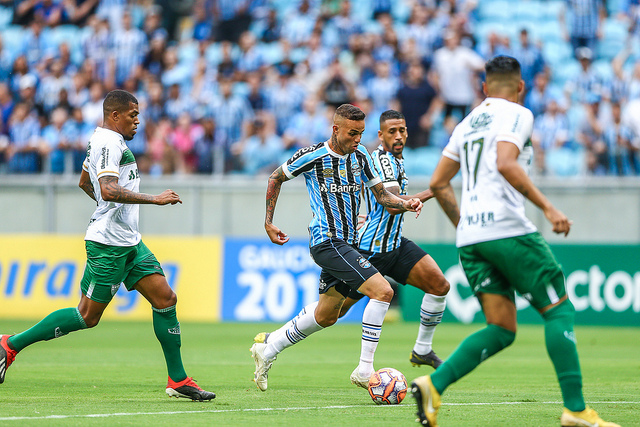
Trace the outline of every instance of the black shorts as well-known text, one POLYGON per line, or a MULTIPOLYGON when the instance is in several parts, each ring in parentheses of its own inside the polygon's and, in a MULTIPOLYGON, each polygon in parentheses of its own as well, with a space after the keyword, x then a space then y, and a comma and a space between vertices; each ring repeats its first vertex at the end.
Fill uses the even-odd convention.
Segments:
MULTIPOLYGON (((412 269, 427 253, 412 241, 402 236, 400 246, 392 251, 388 252, 376 253, 360 250, 361 254, 367 258, 372 264, 382 275, 390 277, 399 283, 404 285, 412 269)), ((348 297, 355 299, 360 299, 364 296, 356 291, 349 293, 348 297)))
POLYGON ((322 268, 320 275, 319 292, 321 294, 326 293, 332 286, 345 297, 352 292, 357 293, 357 289, 367 280, 379 271, 363 256, 357 251, 355 246, 348 244, 342 240, 338 239, 331 239, 310 247, 310 253, 315 262, 322 268))

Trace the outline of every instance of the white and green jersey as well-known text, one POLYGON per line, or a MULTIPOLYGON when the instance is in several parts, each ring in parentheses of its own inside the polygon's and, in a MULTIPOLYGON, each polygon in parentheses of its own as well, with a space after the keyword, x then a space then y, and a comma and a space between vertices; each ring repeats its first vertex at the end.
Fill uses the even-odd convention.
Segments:
POLYGON ((521 105, 499 98, 487 98, 466 117, 454 130, 448 144, 443 151, 443 155, 459 163, 462 176, 462 191, 460 211, 460 220, 457 228, 456 245, 460 247, 482 242, 528 234, 537 230, 533 223, 525 216, 524 196, 511 186, 497 170, 497 141, 511 142, 516 145, 520 151, 518 162, 528 174, 534 151, 530 141, 533 125, 533 113, 521 105))
POLYGON ((83 169, 89 173, 94 190, 94 195, 98 205, 90 220, 84 240, 92 241, 112 246, 133 246, 139 243, 141 236, 138 229, 139 211, 139 204, 127 204, 104 201, 101 197, 99 178, 107 176, 113 176, 118 177, 118 184, 128 190, 138 193, 140 180, 137 166, 134 156, 119 133, 98 126, 89 141, 87 151, 87 156, 83 164, 83 169))

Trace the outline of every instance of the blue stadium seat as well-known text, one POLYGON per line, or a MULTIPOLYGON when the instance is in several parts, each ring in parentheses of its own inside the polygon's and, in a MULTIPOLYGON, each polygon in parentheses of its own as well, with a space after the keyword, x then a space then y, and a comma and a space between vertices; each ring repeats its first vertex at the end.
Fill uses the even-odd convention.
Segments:
POLYGON ((404 154, 405 160, 405 171, 409 177, 420 176, 431 176, 441 157, 442 150, 437 147, 422 147, 411 150, 405 147, 405 151, 409 150, 410 151, 404 154))
POLYGON ((19 55, 23 47, 25 31, 21 26, 14 25, 10 25, 2 30, 0 33, 2 37, 4 48, 8 50, 14 58, 19 55))
POLYGON ((516 2, 515 9, 515 13, 518 19, 527 22, 534 24, 538 21, 542 20, 544 11, 541 2, 533 0, 523 0, 516 2))
POLYGON ((565 82, 574 77, 578 75, 581 69, 579 62, 573 58, 565 60, 562 66, 558 66, 552 69, 552 73, 551 78, 553 83, 564 87, 565 82))
POLYGON ((552 20, 557 21, 561 10, 565 7, 562 0, 553 0, 551 1, 545 1, 541 2, 542 9, 543 13, 543 20, 552 20))
POLYGON ((553 41, 563 41, 562 30, 559 23, 557 19, 551 19, 540 22, 537 28, 536 33, 540 39, 544 42, 553 41))
POLYGON ((2 6, 1 8, 0 6, 0 29, 3 29, 10 25, 13 18, 13 9, 10 7, 6 7, 2 6))
POLYGON ((575 150, 567 148, 559 148, 557 149, 552 149, 547 151, 545 157, 545 165, 549 175, 563 177, 579 176, 584 174, 586 167, 586 158, 584 150, 580 149, 575 150))
POLYGON ((545 42, 543 46, 543 55, 551 67, 553 69, 561 67, 564 62, 569 59, 573 59, 573 54, 571 46, 568 42, 555 40, 550 40, 545 42))
POLYGON ((512 5, 516 2, 512 2, 497 0, 498 1, 479 2, 478 9, 478 15, 480 20, 493 20, 507 22, 515 16, 515 9, 512 5))
POLYGON ((592 67, 603 79, 607 81, 612 79, 614 76, 613 67, 612 69, 611 63, 609 59, 599 59, 593 62, 592 67))

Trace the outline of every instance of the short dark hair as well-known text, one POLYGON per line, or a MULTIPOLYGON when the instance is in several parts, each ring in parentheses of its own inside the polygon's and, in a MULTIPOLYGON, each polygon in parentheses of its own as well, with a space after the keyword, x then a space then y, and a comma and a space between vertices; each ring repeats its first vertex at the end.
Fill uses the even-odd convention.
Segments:
POLYGON ((122 112, 123 111, 129 110, 130 106, 129 103, 138 104, 138 101, 136 97, 130 93, 124 90, 117 89, 109 92, 106 96, 103 102, 103 113, 107 115, 114 111, 122 112))
POLYGON ((509 56, 502 55, 494 57, 485 64, 485 71, 488 78, 491 75, 515 75, 513 74, 521 75, 521 68, 519 62, 514 58, 509 56))
POLYGON ((349 120, 359 121, 364 120, 366 116, 364 112, 359 108, 351 104, 342 104, 335 110, 335 115, 349 120))
POLYGON ((405 120, 405 116, 400 112, 395 110, 387 110, 381 114, 379 121, 381 128, 385 121, 392 119, 396 119, 405 120))

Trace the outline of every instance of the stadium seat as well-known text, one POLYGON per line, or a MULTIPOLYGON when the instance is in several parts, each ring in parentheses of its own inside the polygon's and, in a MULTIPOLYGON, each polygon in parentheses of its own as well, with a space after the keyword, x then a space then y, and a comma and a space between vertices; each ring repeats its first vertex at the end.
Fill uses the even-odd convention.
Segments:
POLYGON ((480 2, 478 8, 478 15, 480 20, 493 20, 497 21, 508 22, 514 17, 515 13, 513 6, 514 2, 503 1, 497 0, 499 1, 480 2))
POLYGON ((20 54, 23 48, 24 37, 25 35, 25 30, 20 26, 15 25, 11 25, 1 30, 2 39, 4 48, 8 50, 13 58, 14 58, 20 54))
POLYGON ((516 2, 515 9, 515 14, 518 19, 527 22, 534 23, 541 20, 543 16, 543 8, 540 2, 533 0, 526 0, 522 1, 516 2))
POLYGON ((547 62, 548 62, 552 69, 556 69, 562 66, 568 59, 572 59, 573 56, 570 44, 568 42, 555 40, 549 40, 543 44, 543 55, 547 62))
POLYGON ((553 0, 551 1, 544 1, 540 3, 542 10, 542 18, 546 21, 550 20, 557 21, 561 10, 565 7, 562 0, 553 0))
POLYGON ((404 153, 405 161, 405 171, 409 177, 420 176, 431 176, 441 157, 442 150, 437 147, 421 147, 409 151, 409 153, 404 153))
POLYGON ((582 149, 575 150, 567 148, 559 148, 557 149, 552 149, 547 151, 545 157, 545 164, 549 175, 564 177, 579 176, 585 173, 586 165, 586 159, 584 150, 582 149))
POLYGON ((10 7, 6 7, 2 6, 1 8, 0 6, 0 30, 5 28, 11 24, 13 17, 13 9, 10 7))

